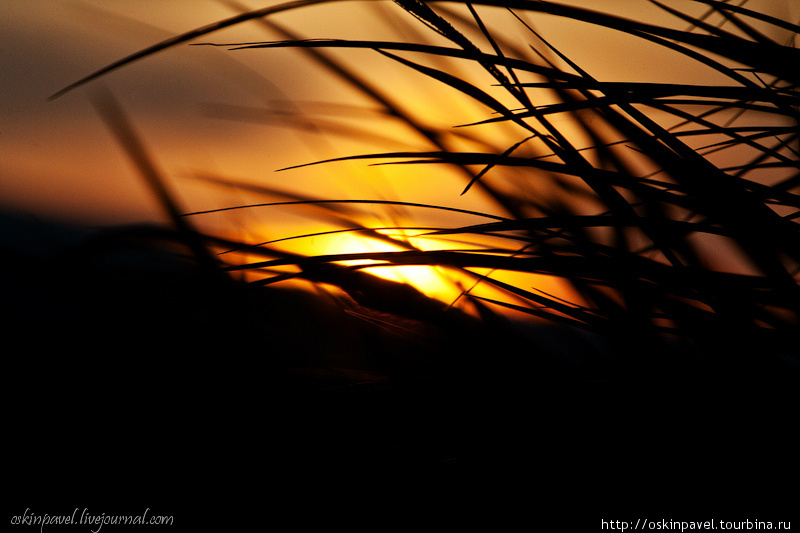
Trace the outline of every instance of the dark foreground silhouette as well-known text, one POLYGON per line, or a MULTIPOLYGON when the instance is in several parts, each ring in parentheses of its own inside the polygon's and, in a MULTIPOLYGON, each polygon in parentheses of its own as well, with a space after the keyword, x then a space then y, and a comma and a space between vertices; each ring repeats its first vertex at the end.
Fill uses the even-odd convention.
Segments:
POLYGON ((668 351, 664 346, 637 346, 644 363, 630 370, 602 341, 543 328, 523 331, 498 318, 496 322, 447 314, 424 321, 368 307, 344 295, 252 287, 210 279, 190 261, 179 258, 183 250, 158 227, 92 233, 9 216, 4 221, 2 292, 6 403, 7 483, 23 510, 51 499, 59 506, 44 513, 90 506, 97 512, 175 514, 179 529, 274 528, 288 517, 295 528, 340 523, 380 530, 434 512, 443 526, 482 515, 498 528, 506 519, 526 517, 526 527, 579 523, 585 531, 599 520, 657 511, 651 518, 712 517, 720 510, 773 520, 789 520, 798 465, 791 434, 796 419, 790 391, 792 367, 740 363, 724 374, 675 353, 676 364, 663 364, 668 351))

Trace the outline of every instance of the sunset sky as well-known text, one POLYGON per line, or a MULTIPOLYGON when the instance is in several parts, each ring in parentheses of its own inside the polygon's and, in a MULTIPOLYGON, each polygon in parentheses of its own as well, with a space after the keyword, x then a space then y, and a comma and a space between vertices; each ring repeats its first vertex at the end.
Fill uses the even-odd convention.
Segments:
MULTIPOLYGON (((246 50, 233 52, 221 47, 181 45, 135 63, 51 102, 48 97, 76 80, 120 58, 172 36, 235 14, 233 8, 214 0, 173 1, 153 0, 11 0, 0 3, 0 73, 0 209, 94 226, 163 219, 162 212, 89 101, 94 87, 100 82, 117 97, 185 211, 200 211, 264 201, 263 196, 202 183, 196 177, 209 175, 319 198, 398 199, 492 212, 497 209, 475 190, 461 197, 462 177, 440 165, 434 181, 417 167, 369 167, 363 162, 336 163, 276 173, 277 169, 323 159, 377 151, 430 149, 401 127, 381 117, 374 106, 290 50, 246 50), (348 137, 319 134, 309 130, 330 121, 342 127, 370 129, 370 136, 348 137), (287 127, 286 113, 294 119, 295 127, 287 127)), ((544 36, 598 78, 664 82, 677 74, 695 84, 718 82, 704 67, 676 56, 666 57, 651 45, 620 34, 545 15, 527 17, 544 36)), ((305 8, 275 16, 274 21, 304 37, 380 39, 399 39, 422 26, 388 2, 346 2, 305 8)), ((449 127, 488 117, 488 112, 447 94, 434 82, 409 74, 373 52, 337 51, 336 56, 363 70, 435 125, 449 127)), ((297 220, 298 213, 239 211, 202 219, 216 231, 245 228, 253 239, 277 239, 299 230, 313 232, 320 226, 297 220)), ((686 27, 644 0, 603 2, 584 0, 567 3, 604 9, 628 16, 686 27)), ((277 39, 254 21, 203 37, 195 42, 233 43, 277 39)), ((761 0, 752 3, 795 21, 800 5, 782 0, 761 0)), ((417 212, 404 215, 421 224, 463 224, 484 221, 479 219, 451 220, 437 212, 431 221, 417 212)), ((532 38, 521 25, 505 19, 496 26, 523 45, 532 38)), ((394 214, 368 212, 361 215, 364 224, 391 225, 394 214)), ((704 6, 687 1, 670 3, 702 14, 704 6)), ((339 251, 357 248, 341 239, 339 251)), ((254 9, 267 3, 250 0, 245 4, 254 9)))
MULTIPOLYGON (((87 92, 82 89, 52 102, 47 97, 84 75, 126 55, 175 34, 235 13, 218 1, 96 0, 12 0, 0 3, 0 24, 3 34, 0 58, 0 99, 2 103, 0 127, 0 201, 3 208, 62 218, 116 223, 153 217, 153 203, 86 99, 87 92)), ((228 52, 224 49, 182 45, 111 74, 103 81, 119 98, 165 173, 174 181, 201 169, 244 179, 264 179, 281 185, 301 178, 311 180, 304 188, 323 194, 353 194, 352 187, 328 176, 314 180, 312 173, 299 172, 276 179, 273 170, 327 156, 348 155, 359 147, 325 139, 331 149, 319 142, 312 150, 289 128, 214 118, 213 109, 262 108, 280 101, 350 102, 329 78, 322 85, 294 54, 276 50, 228 52)), ((648 45, 608 32, 597 33, 587 26, 539 15, 531 18, 551 40, 595 73, 622 72, 642 80, 668 75, 673 64, 648 59, 648 45)), ((316 6, 277 16, 275 20, 307 37, 391 38, 385 25, 374 24, 376 14, 399 11, 388 1, 372 7, 361 2, 345 2, 343 6, 316 6)), ((200 39, 218 43, 270 39, 257 23, 250 23, 200 39)), ((643 0, 607 2, 570 2, 600 8, 606 3, 628 16, 661 16, 658 10, 643 0)), ((206 191, 188 201, 194 209, 213 208, 237 198, 208 197, 206 191)), ((778 11, 800 8, 791 2, 760 0, 778 11)), ((350 54, 362 61, 373 60, 372 70, 384 66, 373 54, 350 54)), ((380 76, 394 76, 396 84, 410 83, 395 70, 383 70, 380 76)), ((404 143, 403 132, 385 131, 386 135, 404 143)), ((403 88, 410 99, 425 86, 403 88)), ((186 181, 175 187, 189 194, 186 181)), ((249 6, 256 8, 267 4, 250 0, 249 6)), ((437 106, 430 113, 448 111, 437 106)))

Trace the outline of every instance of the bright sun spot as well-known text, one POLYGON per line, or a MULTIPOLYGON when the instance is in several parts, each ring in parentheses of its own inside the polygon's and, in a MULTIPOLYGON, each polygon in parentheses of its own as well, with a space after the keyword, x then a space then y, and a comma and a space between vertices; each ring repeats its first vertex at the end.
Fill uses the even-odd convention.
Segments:
MULTIPOLYGON (((442 268, 423 265, 409 265, 397 266, 385 261, 365 259, 366 260, 355 260, 339 261, 340 265, 361 266, 364 271, 388 280, 411 285, 430 297, 448 302, 454 300, 461 292, 451 276, 442 268), (369 267, 362 265, 375 265, 369 267)), ((433 249, 433 242, 428 241, 426 247, 422 248, 417 241, 424 241, 428 239, 411 237, 405 234, 409 230, 392 230, 379 232, 386 236, 385 240, 364 236, 357 233, 341 233, 310 246, 306 249, 306 253, 324 255, 359 254, 377 252, 398 252, 409 251, 411 245, 419 249, 433 249), (404 240, 409 246, 403 245, 404 240), (397 244, 390 241, 396 240, 397 244)))

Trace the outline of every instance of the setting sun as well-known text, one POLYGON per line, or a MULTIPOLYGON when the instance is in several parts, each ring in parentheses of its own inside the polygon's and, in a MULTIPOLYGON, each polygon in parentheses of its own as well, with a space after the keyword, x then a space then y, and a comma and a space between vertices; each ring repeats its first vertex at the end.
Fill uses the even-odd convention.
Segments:
POLYGON ((780 0, 0 0, 0 307, 7 395, 4 481, 19 500, 5 517, 18 531, 63 529, 73 516, 101 517, 104 531, 166 517, 140 533, 191 531, 347 530, 469 531, 516 531, 687 529, 791 529, 798 465, 791 429, 798 419, 795 384, 800 366, 800 1, 780 0))

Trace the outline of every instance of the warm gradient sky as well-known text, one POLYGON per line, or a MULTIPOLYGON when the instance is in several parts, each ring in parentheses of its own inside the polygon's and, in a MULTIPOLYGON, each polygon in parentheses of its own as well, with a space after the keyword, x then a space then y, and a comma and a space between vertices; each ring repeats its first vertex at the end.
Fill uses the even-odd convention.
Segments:
MULTIPOLYGON (((267 201, 263 196, 210 185, 195 178, 209 174, 308 196, 327 198, 396 199, 488 211, 496 209, 474 189, 462 197, 463 177, 439 165, 434 180, 418 166, 369 167, 363 162, 339 163, 278 173, 274 170, 326 158, 379 151, 427 150, 431 147, 376 113, 374 103, 356 99, 337 80, 324 75, 291 50, 251 50, 231 52, 223 48, 183 44, 110 74, 101 80, 118 98, 185 211, 197 211, 267 201), (316 134, 308 128, 332 121, 346 128, 369 128, 371 135, 358 138, 316 134), (301 110, 292 127, 279 115, 301 110)), ((236 13, 219 0, 5 0, 0 7, 0 209, 94 225, 164 219, 144 183, 89 102, 93 83, 50 102, 47 97, 83 76, 129 54, 174 35, 236 13)), ((670 80, 676 75, 691 83, 715 82, 702 67, 676 56, 666 57, 650 45, 623 35, 540 14, 528 19, 543 35, 599 79, 670 80)), ((389 2, 342 2, 280 14, 274 20, 305 37, 384 39, 401 38, 420 25, 389 2), (388 14, 404 15, 403 22, 386 23, 388 14)), ((374 52, 346 51, 338 55, 363 70, 431 124, 448 127, 488 117, 485 109, 469 106, 429 80, 410 74, 374 52)), ((215 232, 244 231, 251 243, 325 230, 325 220, 295 212, 247 210, 202 219, 215 232)), ((410 224, 449 226, 482 222, 486 219, 449 220, 438 212, 407 212, 366 210, 359 221, 370 226, 410 224)), ((572 0, 571 4, 607 9, 626 16, 665 22, 663 13, 646 0, 572 0)), ((276 39, 255 21, 199 39, 218 43, 276 39)), ((793 21, 800 17, 800 3, 784 0, 752 0, 752 5, 793 21)), ((315 253, 358 251, 364 242, 343 234, 329 248, 317 239, 315 253)), ((498 22, 506 36, 525 44, 531 37, 519 23, 498 22)), ((670 5, 702 13, 705 7, 687 0, 673 0, 670 5)), ((270 3, 247 0, 250 8, 264 7, 270 3)))
MULTIPOLYGON (((156 41, 233 14, 231 9, 214 0, 7 0, 0 3, 0 117, 0 207, 34 214, 113 223, 157 216, 152 201, 90 105, 85 90, 79 90, 53 102, 47 96, 88 73, 156 41)), ((274 169, 327 156, 345 155, 359 150, 358 146, 315 141, 313 149, 299 139, 294 129, 215 118, 214 109, 277 107, 287 109, 289 99, 348 102, 331 80, 311 77, 295 54, 271 51, 226 52, 223 48, 181 46, 109 75, 105 81, 129 113, 164 172, 187 197, 191 209, 215 208, 241 198, 210 196, 208 190, 191 193, 186 177, 199 169, 250 180, 264 180, 280 186, 297 185, 308 192, 353 195, 352 185, 316 171, 274 175, 274 169)), ((589 28, 544 16, 534 19, 547 36, 596 74, 614 70, 641 80, 668 74, 675 64, 653 61, 645 44, 634 45, 621 35, 592 33, 589 28)), ((387 29, 369 21, 379 10, 366 9, 360 1, 341 5, 309 8, 275 18, 306 36, 388 38, 387 29)), ((651 16, 657 12, 646 0, 623 0, 611 2, 587 1, 573 2, 600 8, 604 3, 629 16, 651 16)), ((215 42, 268 39, 262 27, 252 23, 208 37, 215 42)), ((412 99, 415 91, 427 90, 392 71, 380 72, 412 99)), ((795 2, 759 0, 779 11, 800 8, 795 2)), ((402 132, 383 130, 384 134, 404 142, 402 132)), ((447 100, 428 113, 446 113, 447 100)), ((455 203, 460 189, 444 187, 455 203)), ((380 10, 397 12, 389 2, 381 2, 380 10)), ((248 6, 261 7, 267 3, 249 1, 248 6)))
MULTIPOLYGON (((116 223, 150 217, 155 207, 89 103, 86 90, 79 90, 55 101, 46 100, 52 93, 99 67, 172 35, 230 15, 234 12, 214 1, 86 1, 15 0, 0 3, 3 40, 0 58, 0 97, 3 119, 0 125, 1 207, 45 215, 116 223)), ((221 48, 182 46, 108 76, 104 82, 122 102, 164 173, 173 181, 199 170, 216 172, 233 177, 271 181, 283 187, 309 172, 274 178, 273 170, 327 156, 348 154, 347 148, 327 152, 319 140, 312 151, 288 129, 213 117, 213 109, 235 107, 288 110, 291 99, 332 102, 348 100, 336 94, 336 82, 309 79, 293 55, 281 52, 257 52, 233 56, 221 48)), ((261 27, 251 24, 213 35, 213 41, 263 40, 269 38, 261 27)), ((322 7, 318 20, 299 19, 307 36, 324 29, 321 21, 332 21, 331 9, 322 7)), ((303 186, 311 193, 340 195, 329 176, 303 186)), ((204 194, 192 198, 192 209, 220 207, 237 199, 215 198, 204 203, 204 194)), ((298 23, 296 14, 279 20, 298 23)), ((186 193, 190 187, 182 182, 175 187, 186 193)))

